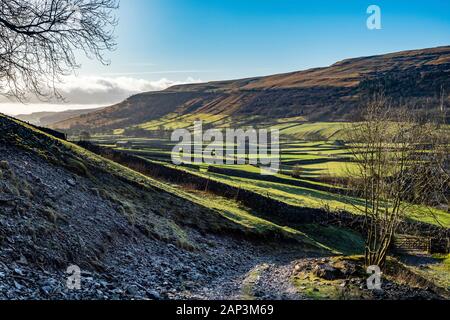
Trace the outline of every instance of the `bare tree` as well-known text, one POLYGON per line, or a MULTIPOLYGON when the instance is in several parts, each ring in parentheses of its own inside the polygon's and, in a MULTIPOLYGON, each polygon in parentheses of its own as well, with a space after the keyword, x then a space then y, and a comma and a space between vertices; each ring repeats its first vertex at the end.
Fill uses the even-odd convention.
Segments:
POLYGON ((118 7, 118 0, 0 0, 0 94, 22 100, 30 94, 43 98, 54 96, 61 98, 55 85, 61 81, 61 77, 73 73, 79 66, 76 60, 76 56, 79 51, 90 58, 95 58, 104 64, 109 64, 104 55, 105 51, 113 50, 116 44, 113 33, 117 22, 114 12, 118 7))
POLYGON ((85 131, 82 131, 79 136, 79 140, 85 142, 89 142, 91 140, 91 136, 89 132, 85 131))
POLYGON ((366 219, 366 227, 367 235, 365 249, 366 264, 384 267, 388 251, 400 223, 412 212, 423 214, 428 214, 434 211, 425 209, 445 203, 449 180, 448 171, 448 130, 445 126, 441 126, 438 120, 428 117, 418 118, 413 111, 405 108, 392 108, 384 95, 378 94, 370 101, 363 112, 363 120, 348 130, 348 137, 350 149, 356 164, 356 169, 352 170, 351 174, 353 178, 351 188, 357 191, 364 201, 364 205, 354 207, 362 211, 366 219))

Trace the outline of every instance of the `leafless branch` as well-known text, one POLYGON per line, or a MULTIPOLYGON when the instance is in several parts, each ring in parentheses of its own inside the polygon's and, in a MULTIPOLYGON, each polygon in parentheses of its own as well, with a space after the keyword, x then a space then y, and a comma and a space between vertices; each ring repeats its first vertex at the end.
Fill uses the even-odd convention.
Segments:
POLYGON ((350 149, 357 168, 351 174, 353 178, 353 184, 349 187, 357 191, 364 201, 364 205, 357 208, 365 215, 367 224, 366 259, 366 264, 383 266, 393 237, 400 223, 411 213, 426 214, 430 212, 434 212, 436 207, 448 204, 448 187, 449 181, 448 168, 449 152, 448 129, 440 116, 434 118, 430 116, 419 118, 413 110, 403 107, 392 108, 389 102, 383 94, 377 94, 366 106, 363 113, 363 120, 349 130, 347 139, 350 143, 350 149))
POLYGON ((81 52, 90 58, 94 58, 105 64, 110 63, 104 56, 105 52, 113 50, 116 45, 114 35, 114 29, 118 22, 113 12, 118 8, 118 0, 0 0, 0 94, 22 100, 31 94, 43 98, 54 96, 61 98, 56 88, 56 84, 61 81, 61 77, 73 73, 79 66, 76 59, 77 53, 81 52))

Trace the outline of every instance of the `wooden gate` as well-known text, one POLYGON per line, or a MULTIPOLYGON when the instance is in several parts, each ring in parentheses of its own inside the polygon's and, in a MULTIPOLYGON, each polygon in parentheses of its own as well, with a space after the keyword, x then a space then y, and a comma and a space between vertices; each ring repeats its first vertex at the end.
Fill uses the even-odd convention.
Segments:
POLYGON ((406 235, 397 235, 394 240, 394 250, 398 252, 405 253, 431 253, 431 242, 432 244, 431 238, 421 237, 406 235))

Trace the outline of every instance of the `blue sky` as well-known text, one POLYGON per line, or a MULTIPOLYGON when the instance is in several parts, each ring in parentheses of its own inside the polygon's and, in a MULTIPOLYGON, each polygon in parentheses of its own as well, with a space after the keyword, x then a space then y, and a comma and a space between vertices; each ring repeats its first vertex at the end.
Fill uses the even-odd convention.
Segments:
POLYGON ((82 72, 129 73, 153 80, 163 77, 175 80, 182 80, 187 77, 200 78, 204 80, 235 78, 291 71, 312 67, 328 65, 340 59, 403 50, 450 44, 450 1, 441 0, 415 1, 389 0, 385 1, 343 0, 315 1, 280 0, 122 0, 119 14, 120 24, 117 30, 119 47, 113 55, 111 68, 99 68, 88 62, 82 72), (382 10, 382 30, 368 30, 366 26, 367 6, 377 4, 382 10))
MULTIPOLYGON (((121 8, 117 13, 120 21, 116 31, 118 44, 117 50, 108 55, 112 63, 107 68, 85 58, 80 59, 82 66, 75 77, 70 78, 63 91, 69 98, 67 104, 76 105, 104 105, 114 103, 136 92, 161 89, 176 83, 229 79, 272 74, 328 65, 345 58, 387 53, 401 50, 450 45, 450 0, 429 0, 425 1, 411 0, 330 0, 326 1, 274 0, 121 0, 121 8), (372 4, 379 5, 382 13, 382 30, 370 30, 366 27, 367 9, 372 4)), ((41 110, 49 107, 35 105, 34 109, 27 107, 29 111, 41 110)), ((10 107, 0 105, 0 112, 10 107)), ((59 105, 59 109, 67 109, 67 105, 59 105)), ((20 113, 17 108, 12 113, 20 113)))

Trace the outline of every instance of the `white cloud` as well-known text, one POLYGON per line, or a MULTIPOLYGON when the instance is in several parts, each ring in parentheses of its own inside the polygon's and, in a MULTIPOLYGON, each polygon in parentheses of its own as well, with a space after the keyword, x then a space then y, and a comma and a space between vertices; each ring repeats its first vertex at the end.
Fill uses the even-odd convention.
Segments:
POLYGON ((164 78, 154 81, 123 76, 116 77, 94 76, 90 76, 78 77, 72 76, 65 79, 63 83, 58 86, 59 90, 67 99, 73 103, 78 103, 82 104, 114 103, 124 99, 133 94, 142 92, 164 90, 171 86, 180 84, 201 82, 190 77, 184 81, 175 81, 164 78))
POLYGON ((111 105, 122 101, 132 95, 143 92, 164 90, 171 86, 176 85, 190 83, 198 83, 202 81, 191 78, 182 81, 175 81, 164 78, 155 81, 123 76, 114 77, 102 76, 72 76, 64 78, 64 82, 58 85, 58 90, 66 100, 64 103, 59 102, 43 103, 35 99, 31 99, 28 104, 13 103, 5 98, 0 97, 0 112, 15 115, 21 113, 27 113, 41 111, 59 111, 71 109, 79 109, 84 107, 103 106, 111 105))
POLYGON ((188 74, 207 73, 211 73, 216 72, 218 71, 210 70, 165 70, 163 71, 152 71, 132 72, 112 73, 106 73, 102 75, 107 76, 137 76, 148 75, 152 75, 165 74, 163 75, 172 74, 188 74))

